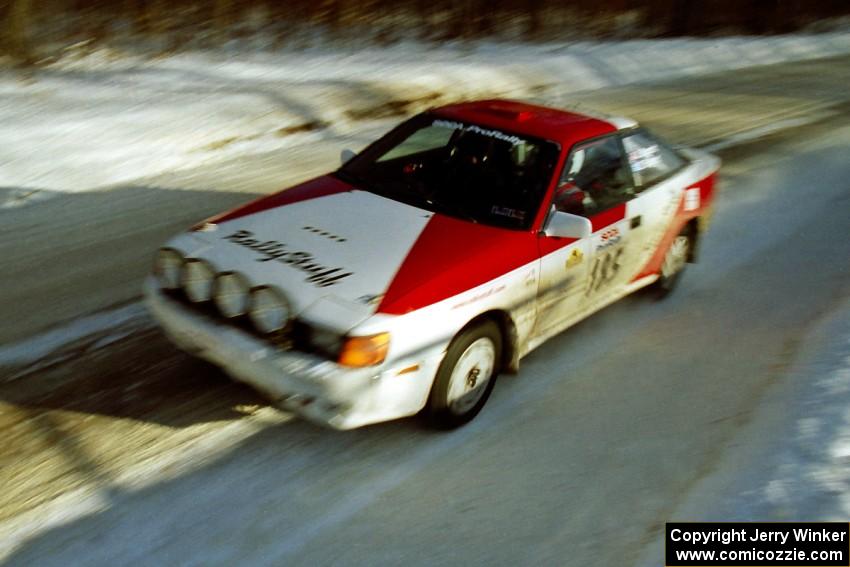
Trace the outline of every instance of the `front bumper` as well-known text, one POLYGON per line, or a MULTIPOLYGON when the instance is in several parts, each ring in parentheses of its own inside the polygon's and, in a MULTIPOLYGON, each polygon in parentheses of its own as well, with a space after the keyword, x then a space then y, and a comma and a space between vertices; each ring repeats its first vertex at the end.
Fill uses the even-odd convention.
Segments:
POLYGON ((257 337, 198 313, 162 293, 153 277, 144 282, 148 308, 174 343, 183 350, 216 364, 237 380, 251 385, 282 407, 316 422, 338 429, 349 429, 377 422, 413 415, 424 407, 440 358, 433 354, 424 360, 404 359, 376 367, 351 369, 307 353, 281 350, 257 337), (418 365, 416 372, 399 371, 418 365))

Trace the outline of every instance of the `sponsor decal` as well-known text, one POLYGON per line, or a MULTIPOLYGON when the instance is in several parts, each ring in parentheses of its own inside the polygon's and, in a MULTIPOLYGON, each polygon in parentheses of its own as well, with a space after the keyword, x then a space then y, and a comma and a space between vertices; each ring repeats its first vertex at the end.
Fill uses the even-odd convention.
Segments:
POLYGON ((346 242, 346 239, 340 236, 334 234, 330 232, 311 226, 303 226, 302 230, 319 235, 320 236, 328 238, 330 240, 342 243, 346 242))
POLYGON ((700 190, 697 186, 693 188, 690 188, 685 191, 684 204, 684 211, 690 211, 697 210, 700 206, 700 190))
POLYGON ((457 309, 489 297, 506 289, 505 285, 500 286, 494 287, 475 295, 472 297, 453 306, 452 309, 457 309))
POLYGON ((599 242, 597 246, 597 251, 602 250, 617 244, 622 240, 622 236, 618 227, 611 227, 602 232, 599 237, 599 242))
POLYGON ((663 162, 661 158, 660 148, 656 145, 645 147, 636 146, 628 152, 629 160, 635 173, 639 173, 646 169, 663 168, 663 162))
POLYGON ((521 138, 501 132, 497 130, 481 128, 475 125, 465 125, 459 122, 439 119, 433 122, 433 126, 437 127, 441 127, 471 132, 484 136, 493 138, 510 143, 517 146, 523 142, 521 138))
POLYGON ((566 268, 572 267, 581 263, 583 259, 583 252, 578 248, 573 248, 570 253, 566 261, 566 268))
POLYGON ((270 240, 266 241, 256 238, 253 232, 246 230, 239 230, 223 238, 227 241, 248 248, 262 256, 256 260, 260 262, 275 261, 295 268, 309 274, 305 281, 320 287, 328 287, 333 285, 353 274, 338 267, 329 267, 321 264, 308 252, 290 250, 287 245, 278 241, 270 240))
POLYGON ((503 207, 494 205, 491 209, 491 213, 497 215, 511 218, 516 219, 521 221, 525 219, 525 212, 523 211, 507 207, 503 207))

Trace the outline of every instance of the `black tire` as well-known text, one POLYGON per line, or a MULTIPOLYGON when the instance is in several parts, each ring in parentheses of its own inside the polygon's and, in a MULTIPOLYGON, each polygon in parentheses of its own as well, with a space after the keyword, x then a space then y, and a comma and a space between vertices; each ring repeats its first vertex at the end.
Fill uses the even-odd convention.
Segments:
POLYGON ((498 325, 491 321, 485 321, 464 331, 453 339, 439 368, 433 383, 424 415, 429 425, 439 429, 452 429, 468 423, 481 411, 492 391, 501 366, 502 338, 498 325), (485 374, 487 370, 486 359, 492 354, 491 370, 483 386, 475 387, 477 381, 481 379, 479 366, 483 365, 485 374), (462 367, 455 373, 459 362, 465 366, 473 365, 464 378, 462 367), (465 392, 460 398, 455 396, 461 386, 465 392), (462 387, 458 379, 463 379, 462 387))
POLYGON ((666 252, 659 278, 652 286, 652 290, 659 299, 667 298, 678 285, 685 268, 692 255, 695 238, 690 227, 685 227, 676 237, 666 252))

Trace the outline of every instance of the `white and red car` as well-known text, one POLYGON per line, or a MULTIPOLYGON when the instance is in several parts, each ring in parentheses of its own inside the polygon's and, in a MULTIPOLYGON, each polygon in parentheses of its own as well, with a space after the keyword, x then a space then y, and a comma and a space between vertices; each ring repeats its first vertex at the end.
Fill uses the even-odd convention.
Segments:
POLYGON ((153 275, 146 281, 146 295, 153 314, 179 346, 222 367, 235 378, 252 385, 285 407, 315 421, 344 429, 424 412, 437 426, 454 427, 474 417, 484 404, 500 371, 517 371, 522 357, 553 335, 639 288, 654 284, 661 294, 673 288, 686 262, 692 261, 710 212, 719 159, 695 150, 675 150, 627 118, 597 117, 510 101, 490 100, 441 107, 410 118, 357 155, 345 151, 341 169, 210 219, 169 242, 158 254, 153 275))

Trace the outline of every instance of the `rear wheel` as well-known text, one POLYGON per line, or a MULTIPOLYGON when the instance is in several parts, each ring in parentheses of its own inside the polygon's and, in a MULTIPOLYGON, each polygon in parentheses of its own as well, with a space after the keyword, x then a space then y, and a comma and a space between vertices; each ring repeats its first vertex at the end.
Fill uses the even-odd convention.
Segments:
POLYGON ((494 322, 487 321, 463 332, 452 341, 438 370, 429 398, 426 416, 431 425, 445 429, 455 428, 466 423, 476 416, 486 402, 491 392, 500 368, 502 341, 500 330, 494 322))
POLYGON ((654 287, 660 297, 665 297, 671 293, 678 284, 685 267, 691 255, 693 244, 693 237, 691 229, 687 227, 676 236, 668 249, 661 266, 659 278, 654 285, 654 287))

